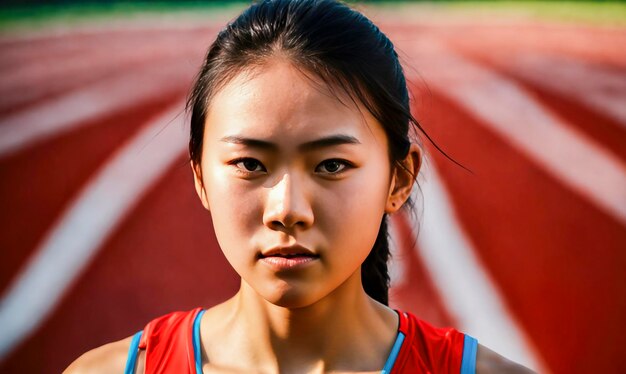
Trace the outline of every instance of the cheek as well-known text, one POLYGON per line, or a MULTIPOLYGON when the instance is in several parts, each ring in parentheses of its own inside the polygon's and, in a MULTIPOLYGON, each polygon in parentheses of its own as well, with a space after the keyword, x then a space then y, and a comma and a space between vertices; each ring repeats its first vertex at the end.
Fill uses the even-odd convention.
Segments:
POLYGON ((339 188, 326 192, 327 198, 319 202, 320 206, 317 210, 316 222, 328 236, 329 244, 333 247, 341 249, 341 261, 355 262, 364 260, 375 242, 384 212, 388 186, 386 176, 384 168, 373 168, 362 170, 339 188))
POLYGON ((257 192, 244 189, 242 182, 214 169, 207 174, 212 176, 211 180, 205 182, 208 186, 207 190, 214 230, 219 244, 228 260, 232 263, 238 259, 247 258, 247 256, 237 256, 237 250, 250 249, 250 242, 262 219, 262 208, 260 203, 261 199, 257 192))

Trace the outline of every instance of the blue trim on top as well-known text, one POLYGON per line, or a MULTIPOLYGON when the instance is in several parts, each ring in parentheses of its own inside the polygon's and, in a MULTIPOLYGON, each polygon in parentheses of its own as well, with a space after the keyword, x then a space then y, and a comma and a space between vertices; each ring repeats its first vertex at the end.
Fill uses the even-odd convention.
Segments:
POLYGON ((143 331, 139 331, 134 335, 129 348, 124 374, 133 374, 135 371, 135 367, 138 354, 138 349, 140 341, 143 331))
POLYGON ((474 338, 466 334, 464 337, 464 343, 462 359, 461 363, 461 367, 460 374, 475 374, 476 370, 476 360, 478 341, 474 338))
MULTIPOLYGON (((202 365, 200 335, 200 324, 202 315, 204 314, 206 310, 200 310, 196 316, 193 323, 192 340, 194 355, 196 374, 203 374, 202 365)), ((399 331, 391 351, 380 374, 389 374, 393 368, 405 338, 405 335, 399 331)), ((125 374, 132 374, 132 372, 125 372, 125 374)), ((141 332, 137 334, 141 337, 141 332)), ((461 374, 466 374, 462 370, 461 374)), ((137 337, 137 346, 139 341, 137 337)), ((136 357, 136 348, 134 351, 136 357)), ((134 344, 135 339, 134 337, 133 342, 134 344)), ((464 360, 465 358, 465 352, 464 354, 464 360)), ((133 368, 134 366, 134 360, 133 362, 133 368)))
POLYGON ((201 345, 200 340, 200 324, 202 315, 207 311, 203 309, 203 310, 199 311, 194 320, 193 325, 192 339, 194 355, 194 360, 195 364, 196 374, 203 374, 202 367, 201 345))
POLYGON ((398 332, 398 334, 393 346, 390 354, 387 359, 382 371, 381 370, 381 374, 387 374, 391 373, 391 371, 394 365, 401 348, 403 342, 405 338, 405 336, 402 332, 398 332))

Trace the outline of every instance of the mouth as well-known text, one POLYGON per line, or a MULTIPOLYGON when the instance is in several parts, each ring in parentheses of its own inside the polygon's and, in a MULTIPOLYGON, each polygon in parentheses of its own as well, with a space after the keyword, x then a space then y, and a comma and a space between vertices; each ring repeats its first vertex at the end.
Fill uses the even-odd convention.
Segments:
POLYGON ((262 252, 258 256, 260 259, 274 257, 286 258, 309 257, 316 258, 320 256, 305 247, 297 245, 292 246, 280 247, 275 247, 262 252))
POLYGON ((258 257, 260 261, 276 271, 282 271, 303 268, 319 259, 319 255, 315 253, 307 248, 300 246, 290 246, 288 247, 276 247, 260 253, 258 257))

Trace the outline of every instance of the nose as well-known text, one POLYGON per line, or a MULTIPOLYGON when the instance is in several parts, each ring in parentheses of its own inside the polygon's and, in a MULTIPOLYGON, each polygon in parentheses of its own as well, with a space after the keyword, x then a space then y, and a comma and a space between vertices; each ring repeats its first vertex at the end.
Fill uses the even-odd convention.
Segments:
POLYGON ((280 181, 270 188, 263 217, 263 221, 266 226, 274 230, 286 229, 291 230, 298 228, 303 229, 309 228, 313 223, 314 217, 311 205, 304 188, 303 183, 297 182, 293 175, 285 173, 280 181))

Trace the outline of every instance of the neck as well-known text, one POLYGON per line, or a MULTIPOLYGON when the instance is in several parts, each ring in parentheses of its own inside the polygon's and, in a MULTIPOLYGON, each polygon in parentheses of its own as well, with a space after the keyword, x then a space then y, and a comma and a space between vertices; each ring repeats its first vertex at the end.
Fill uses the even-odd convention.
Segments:
POLYGON ((329 295, 311 305, 298 308, 287 308, 274 305, 265 300, 244 281, 237 295, 229 302, 230 316, 228 329, 240 337, 239 342, 231 341, 242 349, 240 357, 254 357, 257 361, 248 363, 255 367, 262 367, 272 372, 303 372, 303 368, 308 367, 313 371, 326 371, 348 367, 364 371, 381 369, 397 332, 397 316, 395 312, 370 298, 362 289, 360 273, 351 277, 329 295))

